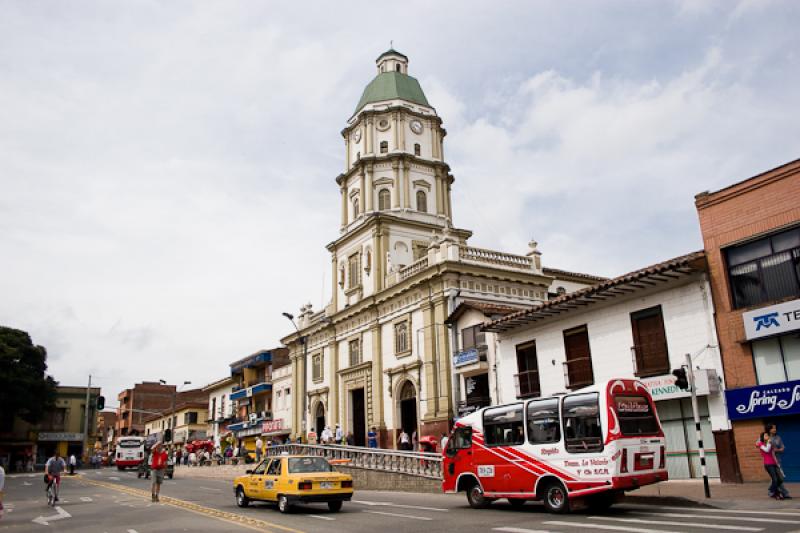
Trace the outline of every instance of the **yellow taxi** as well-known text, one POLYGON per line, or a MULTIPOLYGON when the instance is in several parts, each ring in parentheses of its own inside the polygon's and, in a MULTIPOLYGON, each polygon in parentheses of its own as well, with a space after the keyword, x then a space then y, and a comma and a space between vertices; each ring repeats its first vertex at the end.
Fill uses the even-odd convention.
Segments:
POLYGON ((238 507, 247 507, 251 501, 277 502, 279 511, 283 513, 291 512, 293 504, 325 502, 331 511, 335 512, 340 510, 344 501, 350 501, 353 494, 353 481, 351 476, 337 472, 325 458, 321 457, 293 455, 283 455, 266 459, 255 468, 247 471, 246 475, 235 478, 233 487, 238 507))

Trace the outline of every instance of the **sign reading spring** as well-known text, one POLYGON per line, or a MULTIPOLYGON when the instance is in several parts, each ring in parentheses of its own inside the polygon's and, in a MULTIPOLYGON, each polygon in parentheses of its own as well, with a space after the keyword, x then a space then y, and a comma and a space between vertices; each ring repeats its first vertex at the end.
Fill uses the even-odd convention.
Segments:
POLYGON ((767 385, 728 390, 725 391, 728 409, 729 419, 734 420, 800 414, 800 380, 767 385))

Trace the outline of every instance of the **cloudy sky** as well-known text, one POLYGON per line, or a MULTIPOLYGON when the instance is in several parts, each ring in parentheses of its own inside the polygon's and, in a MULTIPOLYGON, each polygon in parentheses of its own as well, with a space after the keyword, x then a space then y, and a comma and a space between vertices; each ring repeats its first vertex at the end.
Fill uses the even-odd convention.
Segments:
POLYGON ((330 261, 323 246, 338 235, 340 197, 334 180, 345 164, 340 131, 374 72, 374 58, 393 44, 410 57, 410 73, 417 78, 447 127, 445 154, 456 178, 453 201, 456 225, 474 230, 473 245, 524 254, 530 237, 538 239, 546 265, 612 276, 702 247, 692 199, 697 192, 716 189, 800 157, 800 3, 759 1, 408 2, 309 2, 0 1, 0 324, 24 329, 49 350, 51 371, 62 384, 82 384, 91 372, 109 397, 137 381, 163 379, 200 385, 226 375, 228 362, 275 344, 291 327, 280 314, 310 301, 316 310, 328 298, 330 261))

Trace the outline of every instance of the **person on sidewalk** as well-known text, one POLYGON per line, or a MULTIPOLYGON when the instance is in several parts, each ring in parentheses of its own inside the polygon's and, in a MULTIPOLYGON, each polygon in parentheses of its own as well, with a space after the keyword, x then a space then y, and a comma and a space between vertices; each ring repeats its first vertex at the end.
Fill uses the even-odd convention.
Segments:
POLYGON ((163 449, 160 443, 156 443, 153 447, 150 458, 152 475, 152 486, 151 490, 152 502, 159 502, 160 488, 163 482, 168 457, 167 453, 163 449))
POLYGON ((400 450, 410 450, 411 448, 410 438, 403 428, 398 440, 399 442, 399 446, 400 450))
MULTIPOLYGON (((785 446, 781 438, 777 433, 777 426, 774 424, 768 424, 765 429, 769 434, 775 459, 778 467, 778 473, 781 478, 785 477, 781 466, 783 455, 785 451, 785 446)), ((782 483, 779 488, 784 499, 792 499, 788 491, 782 483)))
POLYGON ((765 431, 755 445, 761 453, 764 467, 770 477, 771 481, 768 491, 770 497, 780 500, 784 499, 782 492, 780 488, 783 482, 783 480, 780 475, 769 433, 765 431))
POLYGON ((333 434, 329 426, 326 426, 323 431, 321 435, 321 444, 326 445, 330 444, 333 438, 333 434))
POLYGON ((335 430, 334 443, 337 444, 343 444, 343 437, 344 439, 343 431, 338 423, 335 426, 335 430))
POLYGON ((261 438, 257 436, 255 443, 256 462, 258 463, 262 462, 261 461, 263 446, 263 442, 261 438))
POLYGON ((367 435, 368 448, 378 449, 378 436, 376 427, 372 426, 367 435))
POLYGON ((69 474, 73 477, 75 473, 75 469, 77 462, 75 454, 74 453, 70 455, 69 460, 69 474))

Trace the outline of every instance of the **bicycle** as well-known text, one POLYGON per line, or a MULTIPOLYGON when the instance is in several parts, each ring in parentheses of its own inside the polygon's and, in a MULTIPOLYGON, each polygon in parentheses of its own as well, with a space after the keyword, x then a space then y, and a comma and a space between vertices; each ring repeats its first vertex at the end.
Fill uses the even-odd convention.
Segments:
POLYGON ((46 492, 47 498, 47 504, 53 508, 57 499, 58 493, 58 487, 56 481, 54 477, 50 476, 49 480, 47 484, 46 492))

